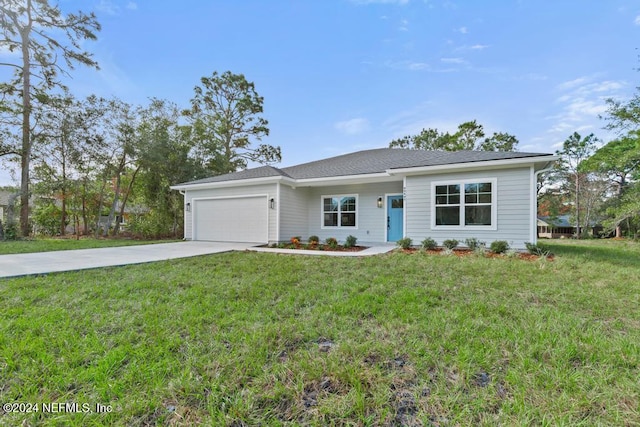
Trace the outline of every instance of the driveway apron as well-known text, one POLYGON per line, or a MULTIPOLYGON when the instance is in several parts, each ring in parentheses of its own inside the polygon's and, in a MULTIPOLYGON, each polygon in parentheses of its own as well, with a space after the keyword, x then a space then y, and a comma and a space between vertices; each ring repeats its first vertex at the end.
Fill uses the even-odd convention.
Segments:
POLYGON ((103 248, 45 252, 24 254, 0 255, 0 278, 79 270, 103 267, 135 264, 212 254, 233 251, 243 251, 257 244, 251 243, 233 243, 219 242, 188 241, 182 242, 103 248))

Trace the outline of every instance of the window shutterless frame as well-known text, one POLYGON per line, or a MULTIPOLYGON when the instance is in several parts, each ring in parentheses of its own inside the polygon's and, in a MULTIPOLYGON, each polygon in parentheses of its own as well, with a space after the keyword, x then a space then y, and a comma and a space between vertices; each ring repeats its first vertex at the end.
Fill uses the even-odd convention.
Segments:
POLYGON ((321 195, 321 229, 357 229, 358 223, 358 208, 359 206, 358 195, 350 194, 344 195, 321 195))
POLYGON ((475 178, 474 179, 437 181, 431 183, 431 195, 430 199, 431 207, 431 229, 438 230, 497 230, 497 178, 475 178))

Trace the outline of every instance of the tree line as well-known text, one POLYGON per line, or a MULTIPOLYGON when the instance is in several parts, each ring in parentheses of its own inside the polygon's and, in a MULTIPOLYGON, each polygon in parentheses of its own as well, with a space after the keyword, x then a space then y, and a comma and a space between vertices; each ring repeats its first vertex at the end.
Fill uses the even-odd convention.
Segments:
MULTIPOLYGON (((147 105, 134 105, 115 98, 105 98, 92 95, 80 100, 70 93, 63 80, 77 64, 98 68, 98 64, 89 52, 82 50, 82 41, 95 39, 100 27, 95 15, 81 12, 64 14, 57 5, 52 5, 46 0, 5 0, 0 5, 0 49, 16 53, 14 62, 0 63, 13 71, 11 79, 0 83, 0 158, 20 163, 19 234, 27 237, 32 231, 33 220, 41 232, 65 234, 68 225, 72 224, 77 234, 97 234, 117 233, 126 210, 140 210, 142 221, 134 225, 144 234, 177 234, 182 222, 182 197, 169 189, 169 185, 233 171, 246 166, 248 162, 271 163, 281 161, 280 147, 260 143, 261 139, 269 134, 268 121, 262 117, 263 99, 244 75, 226 72, 202 78, 187 108, 181 108, 167 100, 151 98, 147 105), (33 200, 39 200, 34 210, 31 205, 33 200)), ((4 229, 17 227, 13 217, 4 229)))

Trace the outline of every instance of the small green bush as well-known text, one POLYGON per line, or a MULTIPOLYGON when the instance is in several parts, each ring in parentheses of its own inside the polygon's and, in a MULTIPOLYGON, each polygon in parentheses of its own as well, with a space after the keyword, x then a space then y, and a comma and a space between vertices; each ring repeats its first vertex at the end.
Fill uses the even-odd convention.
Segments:
POLYGON ((443 246, 448 249, 452 250, 459 245, 459 241, 455 239, 448 239, 443 241, 443 246))
POLYGON ((437 243, 433 238, 427 237, 421 243, 423 249, 428 250, 432 250, 437 248, 437 243))
POLYGON ((493 241, 490 246, 490 250, 495 253, 497 254, 501 254, 506 252, 509 248, 509 246, 508 242, 501 240, 496 240, 498 241, 493 241))
POLYGON ((480 240, 476 238, 468 238, 466 239, 465 240, 465 244, 470 250, 475 251, 475 250, 480 248, 486 246, 486 242, 480 240))
POLYGON ((18 226, 17 223, 13 222, 14 223, 7 223, 4 227, 3 234, 2 238, 6 241, 13 241, 18 240, 19 234, 18 226))
POLYGON ((318 244, 320 241, 319 237, 315 235, 311 235, 308 239, 308 243, 311 244, 318 244))
POLYGON ((356 236, 350 235, 346 238, 344 245, 345 248, 351 248, 355 246, 356 246, 357 240, 356 236))
POLYGON ((325 239, 325 243, 328 247, 332 249, 336 249, 338 247, 338 243, 337 239, 332 237, 329 237, 325 239))
POLYGON ((541 244, 536 244, 529 242, 525 242, 525 246, 528 252, 534 255, 547 257, 553 254, 543 245, 541 244))
POLYGON ((397 246, 403 249, 407 249, 411 248, 412 244, 413 243, 411 238, 407 237, 401 239, 396 242, 397 246))

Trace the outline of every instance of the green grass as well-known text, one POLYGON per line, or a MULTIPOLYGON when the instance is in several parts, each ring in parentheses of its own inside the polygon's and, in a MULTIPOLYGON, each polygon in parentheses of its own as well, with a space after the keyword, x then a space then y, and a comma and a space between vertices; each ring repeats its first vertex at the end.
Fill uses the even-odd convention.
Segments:
POLYGON ((578 242, 546 243, 556 255, 555 261, 525 261, 509 258, 460 257, 401 253, 369 258, 342 258, 250 253, 231 253, 141 265, 0 281, 0 402, 70 402, 113 405, 111 414, 70 414, 62 413, 0 414, 0 425, 90 426, 95 425, 434 425, 640 425, 640 245, 626 242, 578 242))
POLYGON ((81 249, 85 249, 107 247, 126 246, 173 242, 178 240, 161 240, 151 241, 124 239, 103 239, 83 238, 79 240, 74 239, 38 238, 37 239, 13 241, 0 241, 0 255, 9 254, 29 253, 81 249))

